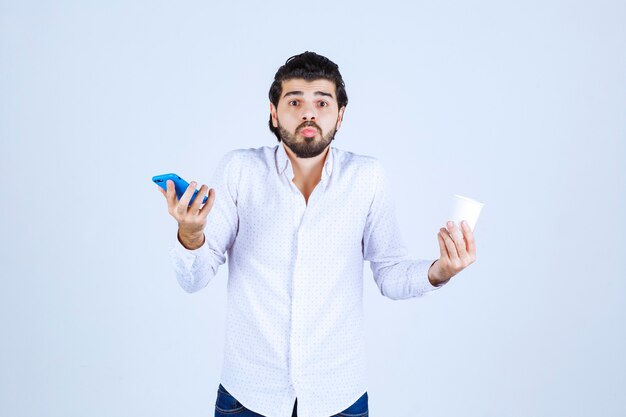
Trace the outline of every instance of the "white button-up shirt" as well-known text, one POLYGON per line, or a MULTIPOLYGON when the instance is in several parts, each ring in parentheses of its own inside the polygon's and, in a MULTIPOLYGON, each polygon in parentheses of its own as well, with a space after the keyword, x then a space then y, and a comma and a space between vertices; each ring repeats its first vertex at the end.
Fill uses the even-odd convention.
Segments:
POLYGON ((369 261, 375 282, 383 295, 394 300, 420 296, 436 288, 428 280, 428 270, 435 259, 411 260, 399 232, 384 170, 378 159, 330 147, 323 167, 321 179, 307 201, 293 182, 294 172, 282 143, 277 146, 231 150, 220 161, 210 186, 216 190, 214 205, 208 215, 203 246, 195 250, 185 249, 177 239, 170 253, 180 287, 191 293, 206 287, 228 255, 227 320, 221 384, 247 408, 268 417, 291 417, 294 401, 298 398, 298 417, 329 417, 349 407, 367 390, 363 310, 363 260, 369 261))

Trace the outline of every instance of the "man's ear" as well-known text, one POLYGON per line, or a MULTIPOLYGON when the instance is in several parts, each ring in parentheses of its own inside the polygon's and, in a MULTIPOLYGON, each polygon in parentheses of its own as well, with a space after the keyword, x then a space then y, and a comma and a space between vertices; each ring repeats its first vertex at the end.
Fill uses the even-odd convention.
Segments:
POLYGON ((343 119, 343 115, 346 107, 344 105, 339 111, 338 115, 338 119, 337 123, 336 130, 339 130, 340 127, 343 119))
POLYGON ((278 128, 277 113, 276 107, 270 101, 270 112, 272 123, 272 125, 276 128, 278 128))

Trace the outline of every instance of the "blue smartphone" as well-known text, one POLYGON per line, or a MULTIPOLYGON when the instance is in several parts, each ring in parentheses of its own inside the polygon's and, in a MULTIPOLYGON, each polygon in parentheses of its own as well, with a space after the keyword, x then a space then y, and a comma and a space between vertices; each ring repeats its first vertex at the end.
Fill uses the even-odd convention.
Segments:
MULTIPOLYGON (((152 177, 152 181, 158 185, 162 188, 167 191, 167 187, 166 180, 172 180, 175 186, 176 194, 179 200, 182 196, 189 186, 189 183, 176 174, 173 173, 158 175, 152 177)), ((198 190, 195 190, 193 195, 190 200, 189 205, 191 205, 195 198, 198 193, 198 190)), ((202 204, 206 203, 208 196, 205 196, 202 204)))

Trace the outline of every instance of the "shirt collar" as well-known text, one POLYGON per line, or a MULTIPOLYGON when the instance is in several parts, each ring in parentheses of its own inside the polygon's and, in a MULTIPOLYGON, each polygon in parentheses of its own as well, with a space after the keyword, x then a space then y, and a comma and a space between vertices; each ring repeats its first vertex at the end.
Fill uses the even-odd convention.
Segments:
MULTIPOLYGON (((288 173, 293 179, 293 171, 291 166, 291 162, 285 150, 283 143, 282 142, 277 145, 275 150, 276 162, 277 171, 279 175, 283 174, 288 167, 289 169, 288 173)), ((322 180, 331 175, 332 173, 334 163, 334 148, 331 143, 329 147, 322 172, 322 180)))

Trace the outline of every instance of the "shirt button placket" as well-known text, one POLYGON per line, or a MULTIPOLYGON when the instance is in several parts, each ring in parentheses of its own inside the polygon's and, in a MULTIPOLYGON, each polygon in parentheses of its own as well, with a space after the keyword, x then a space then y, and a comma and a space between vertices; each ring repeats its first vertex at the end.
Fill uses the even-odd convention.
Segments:
POLYGON ((303 313, 301 307, 299 288, 301 255, 301 247, 302 223, 306 206, 303 197, 297 189, 294 195, 294 227, 296 232, 295 237, 295 257, 292 277, 291 324, 291 359, 290 363, 291 377, 294 387, 298 392, 298 387, 301 383, 300 376, 301 375, 300 368, 301 354, 300 344, 303 340, 302 336, 301 317, 303 313))

